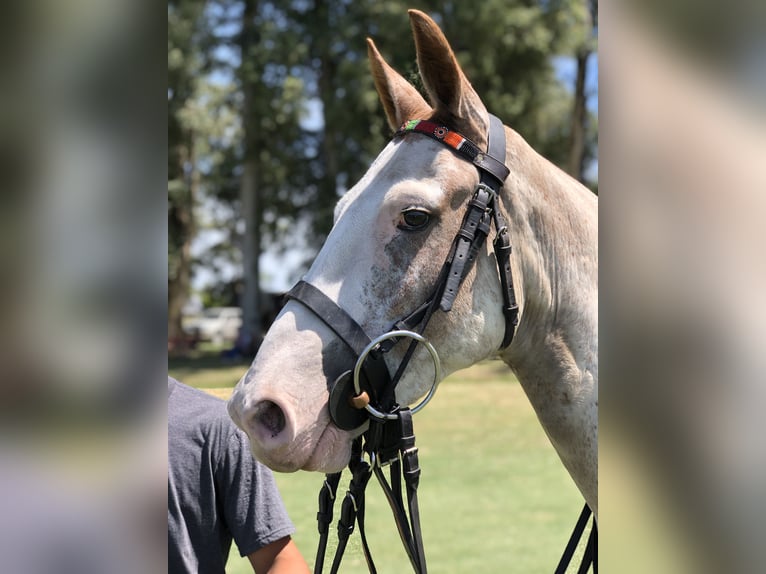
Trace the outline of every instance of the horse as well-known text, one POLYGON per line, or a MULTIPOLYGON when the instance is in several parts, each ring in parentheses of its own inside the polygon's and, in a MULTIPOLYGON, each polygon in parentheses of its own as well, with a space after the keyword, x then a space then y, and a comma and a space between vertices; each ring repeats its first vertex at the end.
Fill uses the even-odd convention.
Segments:
MULTIPOLYGON (((501 359, 515 373, 554 449, 590 508, 597 517, 598 307, 598 253, 597 196, 533 150, 518 133, 500 123, 499 133, 505 138, 505 153, 498 159, 507 166, 494 204, 513 248, 508 259, 518 313, 510 345, 504 281, 497 254, 488 243, 479 247, 448 309, 435 309, 422 335, 440 358, 440 373, 430 353, 395 346, 381 358, 384 369, 392 373, 404 362, 407 366, 395 386, 395 403, 410 406, 451 373, 487 359, 501 359)), ((336 206, 332 230, 302 281, 366 333, 388 333, 400 317, 414 312, 431 294, 443 271, 443 262, 454 256, 453 240, 460 232, 464 210, 483 179, 478 169, 443 141, 401 130, 381 152, 361 180, 343 195, 336 206)), ((230 416, 249 437, 254 456, 275 471, 339 472, 349 462, 353 442, 367 427, 362 421, 357 427, 337 423, 329 405, 334 389, 356 361, 334 328, 297 295, 288 301, 267 333, 253 363, 237 385, 228 404, 230 416)), ((492 117, 466 77, 441 29, 426 13, 408 11, 416 48, 418 67, 428 99, 385 62, 371 38, 367 40, 370 69, 390 127, 395 130, 408 125, 437 125, 436 134, 460 136, 480 150, 487 150, 492 117)))

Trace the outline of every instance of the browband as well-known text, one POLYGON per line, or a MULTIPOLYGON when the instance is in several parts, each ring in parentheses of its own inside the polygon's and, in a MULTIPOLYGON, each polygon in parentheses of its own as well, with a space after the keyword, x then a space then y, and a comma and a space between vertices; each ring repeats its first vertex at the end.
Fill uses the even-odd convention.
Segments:
MULTIPOLYGON (((457 132, 450 130, 446 127, 430 121, 416 119, 405 122, 394 135, 395 138, 408 132, 417 132, 428 136, 446 145, 473 163, 478 168, 491 175, 496 179, 496 183, 502 186, 510 171, 504 164, 502 159, 497 158, 489 153, 495 153, 491 148, 487 153, 482 152, 476 144, 457 132)), ((489 133, 493 136, 493 131, 498 133, 502 140, 504 148, 504 130, 501 122, 498 130, 489 129, 489 133)), ((504 154, 498 154, 499 158, 504 158, 504 154)), ((496 116, 489 115, 491 120, 496 116)))

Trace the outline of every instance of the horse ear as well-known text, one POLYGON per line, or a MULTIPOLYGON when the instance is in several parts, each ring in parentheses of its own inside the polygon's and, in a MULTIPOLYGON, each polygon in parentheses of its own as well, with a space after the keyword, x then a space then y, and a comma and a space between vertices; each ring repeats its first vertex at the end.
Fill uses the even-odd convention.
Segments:
POLYGON ((383 105, 389 125, 394 130, 398 129, 404 122, 410 119, 419 119, 427 117, 431 112, 431 108, 417 90, 399 74, 387 64, 378 51, 373 41, 368 37, 368 55, 371 69, 376 88, 383 105))
POLYGON ((416 46, 418 66, 426 89, 438 116, 444 120, 454 122, 456 128, 479 145, 485 145, 489 122, 488 112, 481 100, 465 76, 446 38, 436 23, 424 13, 414 9, 408 11, 416 46))

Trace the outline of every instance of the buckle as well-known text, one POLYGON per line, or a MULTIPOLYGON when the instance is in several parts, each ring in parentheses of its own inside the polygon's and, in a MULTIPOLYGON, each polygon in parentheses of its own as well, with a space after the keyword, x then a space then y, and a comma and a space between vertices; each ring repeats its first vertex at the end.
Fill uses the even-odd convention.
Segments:
POLYGON ((405 457, 415 455, 419 454, 418 453, 418 448, 417 446, 413 446, 411 447, 406 449, 402 451, 402 456, 405 457))
POLYGON ((489 194, 490 198, 488 202, 496 197, 496 192, 493 188, 482 182, 480 182, 477 186, 474 196, 475 197, 478 195, 479 191, 483 191, 489 194))
POLYGON ((399 460, 399 458, 398 453, 394 456, 393 456, 387 460, 378 459, 377 463, 380 468, 386 467, 399 460))

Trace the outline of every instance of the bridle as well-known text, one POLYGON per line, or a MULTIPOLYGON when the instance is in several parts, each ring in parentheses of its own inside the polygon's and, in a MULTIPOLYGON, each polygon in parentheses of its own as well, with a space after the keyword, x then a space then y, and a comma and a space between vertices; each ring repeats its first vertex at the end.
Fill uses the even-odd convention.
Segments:
MULTIPOLYGON (((415 572, 425 574, 426 568, 417 500, 417 490, 420 472, 411 415, 424 407, 433 396, 441 376, 438 354, 423 333, 436 310, 450 311, 463 281, 471 269, 494 223, 496 234, 493 245, 501 283, 505 329, 500 351, 511 344, 518 321, 518 309, 513 284, 510 261, 511 248, 507 225, 498 205, 500 191, 510 171, 505 165, 505 136, 503 124, 497 117, 490 115, 487 152, 481 151, 475 143, 456 132, 430 121, 416 120, 406 121, 393 136, 400 139, 410 133, 420 133, 440 142, 478 168, 480 180, 468 204, 460 227, 429 297, 411 313, 395 322, 387 332, 372 339, 350 315, 316 287, 305 281, 299 281, 286 297, 299 302, 313 312, 341 340, 356 359, 354 367, 337 378, 330 391, 329 409, 332 422, 342 430, 355 430, 369 420, 369 427, 353 443, 349 469, 352 475, 348 491, 343 501, 338 526, 338 543, 331 571, 337 573, 349 537, 358 522, 364 553, 370 572, 376 572, 364 531, 364 493, 370 477, 375 474, 391 506, 400 536, 415 572), (434 364, 434 380, 427 395, 413 408, 396 404, 395 389, 419 343, 426 348, 434 364), (405 338, 411 340, 393 377, 383 357, 405 338), (390 484, 383 472, 383 466, 390 466, 390 484), (407 495, 406 508, 402 494, 402 477, 407 495)), ((334 502, 341 473, 327 474, 319 496, 318 524, 320 537, 314 572, 318 574, 322 571, 334 502)))
POLYGON ((484 153, 470 140, 439 124, 422 120, 407 121, 393 136, 398 139, 410 133, 424 134, 448 146, 460 156, 470 161, 480 170, 480 181, 468 205, 460 228, 428 298, 410 314, 394 322, 390 330, 373 341, 350 315, 316 287, 302 280, 286 295, 307 307, 330 328, 356 357, 356 370, 364 376, 354 378, 350 370, 340 376, 331 389, 330 412, 333 422, 342 430, 353 430, 364 424, 370 416, 375 417, 374 411, 389 413, 395 403, 394 390, 419 341, 413 334, 421 337, 435 310, 450 311, 461 283, 472 267, 477 254, 489 233, 493 220, 497 231, 494 246, 504 300, 505 330, 501 350, 510 345, 518 322, 518 307, 513 287, 510 262, 511 247, 506 221, 495 203, 509 170, 499 158, 505 158, 505 138, 503 124, 494 116, 490 116, 489 142, 488 151, 484 153), (413 339, 397 371, 392 378, 383 357, 403 338, 413 339), (348 401, 355 390, 356 406, 349 405, 348 401), (370 401, 365 402, 364 393, 370 401))

